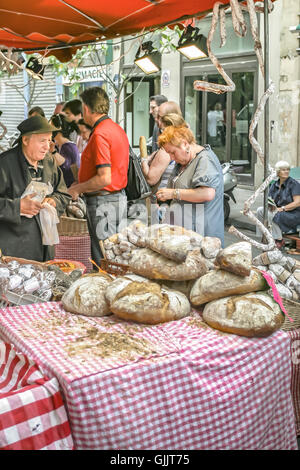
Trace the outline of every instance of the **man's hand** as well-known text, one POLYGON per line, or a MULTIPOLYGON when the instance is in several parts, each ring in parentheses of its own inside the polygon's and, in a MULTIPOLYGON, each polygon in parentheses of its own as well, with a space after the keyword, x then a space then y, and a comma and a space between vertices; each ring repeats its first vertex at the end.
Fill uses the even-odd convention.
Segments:
POLYGON ((50 197, 49 198, 45 198, 43 202, 43 206, 46 202, 47 203, 52 206, 55 207, 56 207, 56 203, 54 199, 50 197))
POLYGON ((20 202, 20 214, 34 216, 38 214, 42 208, 42 204, 39 202, 32 199, 37 194, 35 193, 28 195, 21 199, 20 202))
POLYGON ((75 183, 73 183, 68 189, 68 193, 72 198, 72 200, 77 200, 80 194, 80 193, 77 188, 78 188, 78 185, 75 183))

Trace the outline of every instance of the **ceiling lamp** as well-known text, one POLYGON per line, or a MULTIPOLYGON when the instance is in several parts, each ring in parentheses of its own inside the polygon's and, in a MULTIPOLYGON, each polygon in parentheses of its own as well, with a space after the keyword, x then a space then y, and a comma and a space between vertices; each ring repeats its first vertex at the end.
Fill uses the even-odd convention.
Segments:
POLYGON ((30 58, 25 67, 27 72, 31 75, 36 79, 43 80, 44 70, 45 66, 35 57, 30 57, 30 58))
POLYGON ((161 57, 159 52, 155 51, 152 45, 152 41, 149 41, 142 44, 137 51, 134 63, 146 74, 150 74, 158 72, 160 69, 160 61, 161 57), (139 56, 143 50, 144 54, 142 57, 139 56))
POLYGON ((199 28, 195 28, 190 25, 188 26, 180 38, 178 43, 177 50, 185 56, 190 60, 195 60, 204 58, 208 57, 207 42, 207 38, 201 34, 199 34, 199 28))

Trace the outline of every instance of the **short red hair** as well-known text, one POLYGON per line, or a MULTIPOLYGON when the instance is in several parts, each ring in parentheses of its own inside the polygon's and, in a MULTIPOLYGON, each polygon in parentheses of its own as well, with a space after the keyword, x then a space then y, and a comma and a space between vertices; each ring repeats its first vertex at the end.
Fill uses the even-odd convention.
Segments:
POLYGON ((168 126, 159 137, 158 142, 159 146, 162 147, 169 143, 177 147, 179 147, 183 140, 187 141, 190 144, 196 143, 196 141, 193 133, 190 129, 185 126, 176 127, 174 126, 168 126))

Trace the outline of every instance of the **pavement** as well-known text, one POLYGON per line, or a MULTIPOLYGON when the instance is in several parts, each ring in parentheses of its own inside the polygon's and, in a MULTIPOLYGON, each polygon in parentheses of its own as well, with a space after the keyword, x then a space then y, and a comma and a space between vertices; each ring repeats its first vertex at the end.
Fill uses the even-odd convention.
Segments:
MULTIPOLYGON (((237 203, 236 204, 230 199, 230 215, 225 227, 225 247, 231 244, 242 240, 234 235, 227 232, 229 228, 232 225, 246 235, 252 239, 260 242, 261 241, 260 237, 257 237, 255 231, 255 226, 249 218, 242 214, 244 208, 244 204, 247 199, 252 195, 254 191, 249 189, 246 189, 242 187, 236 187, 234 190, 234 195, 236 199, 237 203)), ((251 207, 252 212, 256 213, 255 212, 258 207, 263 205, 263 194, 260 194, 251 207)), ((290 247, 286 247, 286 248, 282 250, 288 256, 290 256, 300 261, 300 254, 292 253, 287 253, 290 247)), ((262 252, 253 246, 252 253, 253 251, 253 258, 262 252)))

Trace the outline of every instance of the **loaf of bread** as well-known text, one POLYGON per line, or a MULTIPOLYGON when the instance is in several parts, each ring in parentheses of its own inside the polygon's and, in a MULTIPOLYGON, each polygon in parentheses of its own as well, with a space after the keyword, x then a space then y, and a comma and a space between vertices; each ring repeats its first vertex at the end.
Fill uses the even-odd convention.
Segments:
POLYGON ((109 307, 105 298, 105 292, 107 287, 112 281, 112 277, 104 273, 97 273, 93 274, 87 274, 82 276, 81 278, 74 282, 64 294, 62 298, 62 302, 64 309, 72 313, 96 317, 103 316, 110 313, 109 307))
POLYGON ((179 226, 175 226, 164 224, 162 225, 156 225, 148 229, 148 234, 145 238, 145 246, 162 255, 169 259, 180 262, 185 262, 188 252, 192 250, 201 248, 201 243, 203 238, 202 235, 179 226))
POLYGON ((148 248, 144 248, 133 251, 131 259, 129 261, 129 267, 132 272, 150 279, 159 279, 179 281, 195 279, 205 274, 208 270, 205 259, 201 254, 200 249, 189 251, 185 261, 181 263, 169 259, 160 254, 157 253, 148 248))
POLYGON ((202 305, 213 300, 233 295, 245 294, 248 293, 263 290, 269 288, 264 278, 260 272, 251 269, 250 275, 246 277, 242 277, 233 273, 221 270, 209 271, 208 273, 196 280, 191 290, 190 299, 191 303, 196 306, 202 305))
POLYGON ((284 321, 284 317, 279 306, 270 295, 264 292, 256 292, 238 296, 224 298, 208 303, 203 310, 203 320, 212 327, 221 331, 249 337, 257 337, 269 335, 281 327, 284 321))
POLYGON ((129 274, 119 278, 114 281, 107 287, 105 295, 111 311, 117 316, 123 319, 148 324, 156 324, 179 319, 188 315, 191 310, 190 304, 186 296, 180 292, 168 289, 156 283, 142 277, 129 274))
POLYGON ((213 237, 204 237, 201 246, 203 255, 208 259, 215 259, 219 252, 221 248, 221 241, 219 238, 213 237))
POLYGON ((215 264, 222 269, 233 273, 242 276, 249 276, 251 270, 252 262, 252 248, 250 243, 246 242, 242 242, 238 243, 235 243, 220 251, 216 257, 215 264))

